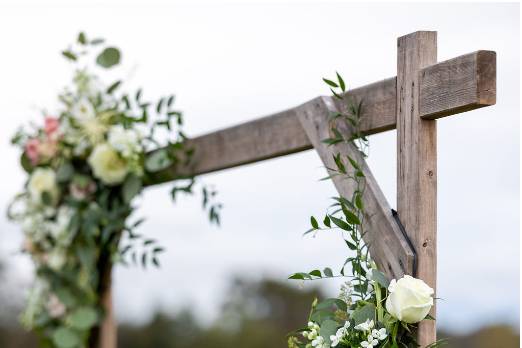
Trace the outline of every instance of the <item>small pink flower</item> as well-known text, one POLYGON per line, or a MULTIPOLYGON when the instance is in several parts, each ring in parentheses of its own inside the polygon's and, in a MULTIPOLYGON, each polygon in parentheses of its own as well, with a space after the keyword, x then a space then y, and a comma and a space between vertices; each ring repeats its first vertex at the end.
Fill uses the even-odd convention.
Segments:
POLYGON ((31 162, 32 165, 37 165, 39 161, 40 147, 40 140, 36 138, 33 138, 26 142, 25 149, 27 156, 31 162))
POLYGON ((57 118, 48 116, 45 119, 45 121, 44 130, 47 136, 49 137, 55 133, 58 130, 59 126, 59 121, 57 118))
POLYGON ((94 182, 93 181, 89 181, 88 183, 82 185, 77 183, 72 182, 69 186, 69 188, 71 196, 77 200, 83 200, 90 196, 90 195, 96 191, 96 186, 94 182))

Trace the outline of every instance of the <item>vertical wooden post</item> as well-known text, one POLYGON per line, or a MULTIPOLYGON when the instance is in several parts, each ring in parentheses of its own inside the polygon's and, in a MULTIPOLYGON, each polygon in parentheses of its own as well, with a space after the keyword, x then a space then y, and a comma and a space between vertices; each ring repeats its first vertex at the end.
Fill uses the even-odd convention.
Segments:
MULTIPOLYGON (((437 62, 437 32, 425 31, 420 31, 403 36, 398 39, 397 74, 397 150, 398 154, 397 177, 397 208, 400 219, 415 249, 417 257, 417 268, 415 276, 423 280, 436 290, 436 160, 436 120, 424 120, 420 118, 419 91, 419 73, 421 69, 437 62)), ((419 324, 418 340, 422 348, 436 340, 436 329, 434 321, 428 320, 419 324)), ((436 313, 434 307, 432 314, 436 313)))
POLYGON ((109 254, 102 256, 99 261, 100 282, 98 287, 98 291, 100 298, 100 302, 104 310, 105 314, 102 322, 91 330, 88 345, 89 348, 117 348, 117 329, 112 300, 112 274, 113 268, 111 263, 109 254))

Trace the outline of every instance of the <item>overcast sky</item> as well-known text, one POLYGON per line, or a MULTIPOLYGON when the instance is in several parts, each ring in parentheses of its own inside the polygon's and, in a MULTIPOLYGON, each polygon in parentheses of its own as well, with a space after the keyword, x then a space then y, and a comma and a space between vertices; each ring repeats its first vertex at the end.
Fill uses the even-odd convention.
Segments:
MULTIPOLYGON (((438 30, 438 61, 482 49, 497 51, 497 105, 438 120, 438 199, 439 295, 438 320, 441 327, 465 331, 495 321, 519 323, 519 7, 513 4, 405 4, 401 5, 324 3, 252 4, 163 5, 157 2, 103 1, 103 6, 69 1, 47 5, 3 5, 0 9, 0 41, 3 47, 0 62, 0 153, 1 157, 0 204, 2 210, 26 179, 17 163, 19 153, 7 141, 21 123, 39 119, 39 108, 55 109, 57 93, 72 75, 59 53, 82 30, 93 36, 103 36, 123 50, 123 67, 112 73, 131 77, 131 86, 145 86, 145 95, 152 98, 172 92, 177 95, 177 106, 186 113, 188 134, 197 135, 293 107, 327 91, 320 78, 340 71, 352 88, 396 75, 396 37, 418 30, 438 30)), ((161 259, 163 266, 159 271, 117 267, 115 279, 116 310, 120 320, 144 321, 158 307, 172 311, 191 306, 207 321, 215 315, 230 277, 240 273, 252 277, 267 275, 283 281, 292 272, 327 266, 339 267, 348 252, 338 235, 326 234, 311 238, 302 238, 311 214, 323 214, 335 192, 331 183, 318 181, 325 173, 315 152, 311 151, 204 176, 204 182, 216 184, 224 204, 222 229, 211 227, 201 212, 199 197, 180 200, 175 206, 169 199, 169 185, 149 189, 140 200, 139 216, 147 216, 141 232, 160 240, 168 249, 161 259)), ((370 164, 391 205, 395 207, 396 154, 395 131, 371 137, 370 164)), ((8 258, 13 282, 29 282, 32 269, 26 256, 17 255, 22 233, 0 215, 0 254, 8 258)), ((330 280, 322 285, 333 295, 339 283, 330 280)))

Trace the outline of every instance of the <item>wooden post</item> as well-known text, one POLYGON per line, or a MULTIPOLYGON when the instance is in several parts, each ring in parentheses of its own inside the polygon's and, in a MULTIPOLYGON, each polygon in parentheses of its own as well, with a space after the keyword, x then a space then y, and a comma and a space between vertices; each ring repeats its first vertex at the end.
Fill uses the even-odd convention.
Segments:
POLYGON ((110 254, 101 255, 99 262, 100 282, 98 287, 98 291, 100 298, 100 302, 104 310, 104 317, 102 322, 91 330, 88 345, 89 348, 117 348, 117 330, 112 301, 112 272, 113 268, 110 259, 110 254))
MULTIPOLYGON (((397 205, 399 217, 414 247, 417 257, 417 268, 415 276, 423 280, 431 287, 436 289, 436 269, 437 265, 436 252, 436 127, 436 120, 425 120, 420 117, 420 70, 437 62, 437 37, 436 32, 420 31, 398 38, 397 75, 397 161, 397 205)), ((422 348, 436 340, 436 327, 434 321, 427 320, 419 324, 418 341, 422 348)), ((433 308, 432 313, 434 317, 435 308, 433 308)))

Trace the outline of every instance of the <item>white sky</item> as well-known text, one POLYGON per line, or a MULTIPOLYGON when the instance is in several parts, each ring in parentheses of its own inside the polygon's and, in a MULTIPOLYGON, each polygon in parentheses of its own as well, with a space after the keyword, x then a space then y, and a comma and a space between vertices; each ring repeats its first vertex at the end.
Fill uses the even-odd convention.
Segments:
MULTIPOLYGON (((69 81, 70 70, 58 53, 83 29, 88 35, 105 37, 123 50, 124 67, 117 71, 124 76, 132 75, 132 85, 143 85, 148 98, 175 92, 178 107, 186 113, 188 134, 197 135, 292 107, 327 91, 320 78, 341 71, 351 88, 396 75, 396 37, 418 30, 438 30, 438 61, 481 49, 497 51, 497 105, 438 121, 438 195, 439 297, 438 318, 440 326, 464 331, 495 321, 519 322, 519 6, 515 4, 359 4, 325 3, 168 5, 146 2, 103 1, 104 6, 72 1, 43 5, 0 5, 0 109, 3 116, 0 131, 1 178, 0 183, 0 207, 5 207, 10 198, 21 188, 25 177, 17 164, 18 152, 7 142, 19 124, 39 118, 38 107, 55 108, 57 91, 69 81)), ((144 320, 157 307, 174 311, 190 305, 208 322, 215 315, 230 276, 242 272, 249 276, 268 275, 283 280, 292 272, 342 264, 347 251, 338 236, 326 234, 313 239, 301 237, 311 214, 322 214, 334 192, 332 184, 317 181, 324 173, 318 156, 312 151, 205 176, 204 181, 215 184, 225 205, 222 229, 211 228, 199 208, 199 198, 185 199, 174 206, 168 196, 169 185, 148 190, 141 201, 140 214, 148 218, 141 231, 162 241, 169 251, 163 257, 161 271, 117 267, 115 283, 117 315, 122 320, 144 320)), ((369 162, 391 205, 395 206, 395 132, 371 137, 371 156, 369 162)), ((27 258, 16 254, 21 238, 20 230, 0 216, 0 253, 9 258, 12 274, 26 282, 32 272, 27 258)), ((336 281, 322 284, 334 294, 336 281)))

